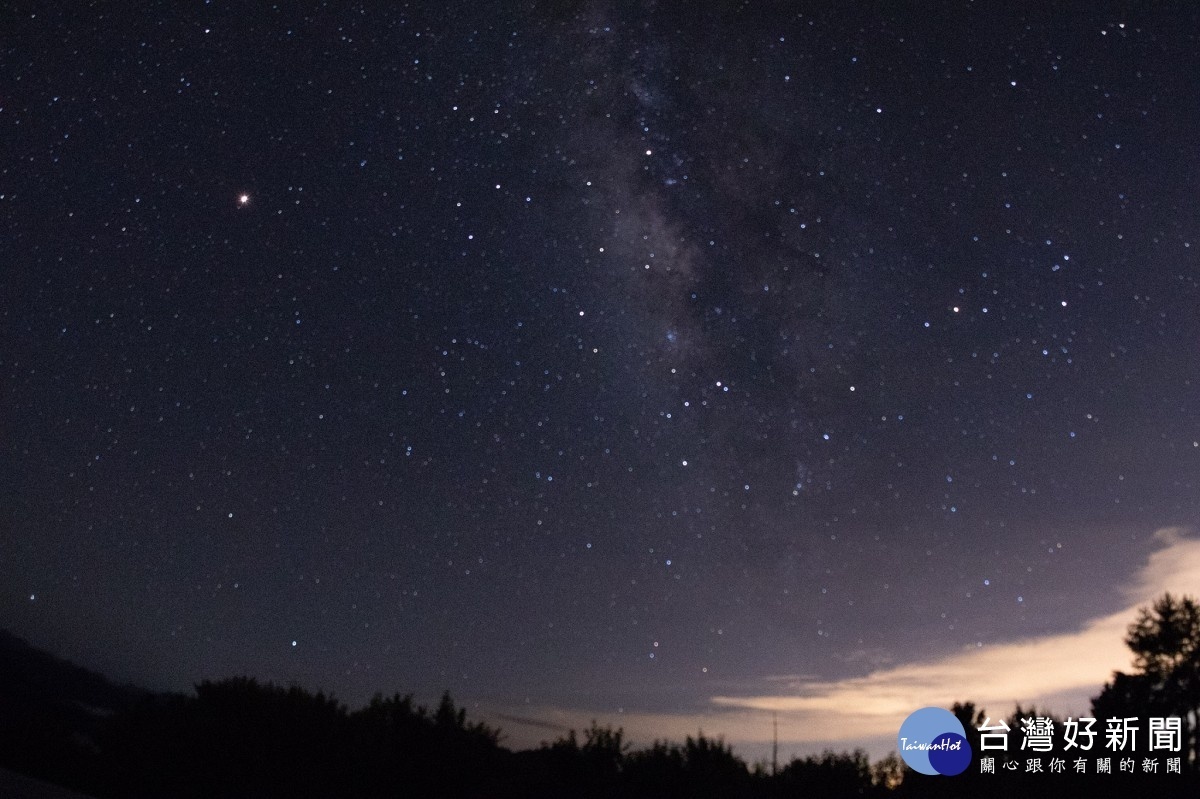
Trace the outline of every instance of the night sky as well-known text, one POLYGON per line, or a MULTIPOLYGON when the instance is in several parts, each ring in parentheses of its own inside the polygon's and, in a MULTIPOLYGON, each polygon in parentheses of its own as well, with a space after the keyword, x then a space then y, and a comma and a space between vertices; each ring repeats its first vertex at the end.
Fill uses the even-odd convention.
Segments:
POLYGON ((640 742, 705 730, 757 756, 778 715, 783 750, 879 744, 917 707, 973 698, 998 715, 1035 698, 1077 713, 1125 656, 1119 639, 1135 608, 1169 585, 1200 593, 1200 445, 1200 139, 1200 12, 1098 4, 927 3, 902 11, 844 4, 597 3, 325 5, 319 10, 236 3, 26 4, 0 18, 0 623, 35 644, 121 679, 170 690, 237 673, 327 690, 354 707, 378 691, 452 696, 519 747, 595 720, 624 726, 640 742))

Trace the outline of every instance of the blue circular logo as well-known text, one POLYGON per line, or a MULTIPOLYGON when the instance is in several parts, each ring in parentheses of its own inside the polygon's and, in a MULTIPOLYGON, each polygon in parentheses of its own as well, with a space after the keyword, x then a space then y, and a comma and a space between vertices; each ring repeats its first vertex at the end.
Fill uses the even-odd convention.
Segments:
POLYGON ((898 737, 898 748, 903 761, 915 771, 929 775, 953 776, 962 773, 970 764, 972 753, 963 725, 954 715, 945 709, 934 707, 924 707, 910 714, 901 725, 898 737))

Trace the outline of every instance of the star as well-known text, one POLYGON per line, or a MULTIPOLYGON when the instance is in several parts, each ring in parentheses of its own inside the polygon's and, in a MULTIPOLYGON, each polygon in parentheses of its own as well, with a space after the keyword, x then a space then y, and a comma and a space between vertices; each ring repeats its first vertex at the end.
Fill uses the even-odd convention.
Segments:
POLYGON ((239 207, 243 207, 249 204, 250 200, 250 195, 247 193, 243 193, 238 196, 237 201, 239 207))

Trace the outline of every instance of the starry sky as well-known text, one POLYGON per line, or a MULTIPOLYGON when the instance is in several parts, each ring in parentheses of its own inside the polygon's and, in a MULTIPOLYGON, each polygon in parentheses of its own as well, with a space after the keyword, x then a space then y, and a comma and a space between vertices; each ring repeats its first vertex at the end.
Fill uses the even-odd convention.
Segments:
POLYGON ((0 46, 0 441, 0 623, 41 646, 125 680, 185 691, 195 680, 242 674, 329 690, 355 707, 380 690, 434 700, 444 689, 520 746, 596 720, 624 725, 638 739, 719 733, 749 757, 771 738, 771 712, 794 750, 892 739, 905 714, 925 704, 972 698, 1005 713, 1014 701, 1057 696, 1059 711, 1081 708, 1121 659, 1120 635, 1134 608, 1168 582, 1199 591, 1200 420, 1198 12, 1103 3, 861 5, 740 3, 307 4, 288 8, 213 2, 66 6, 32 3, 4 10, 0 46), (1084 669, 1079 637, 1100 631, 1112 652, 1084 669))

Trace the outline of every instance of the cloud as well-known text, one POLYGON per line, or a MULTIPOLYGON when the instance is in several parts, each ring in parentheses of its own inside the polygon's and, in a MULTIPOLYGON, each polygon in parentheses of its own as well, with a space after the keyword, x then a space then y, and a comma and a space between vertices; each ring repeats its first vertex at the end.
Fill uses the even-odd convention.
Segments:
POLYGON ((1153 536, 1161 546, 1122 591, 1128 604, 1124 610, 1093 619, 1075 631, 970 648, 939 659, 913 662, 873 671, 865 676, 834 681, 802 680, 792 683, 792 692, 750 696, 716 696, 711 700, 719 707, 786 713, 798 729, 819 730, 823 735, 847 739, 863 736, 893 734, 904 717, 918 707, 929 705, 947 707, 955 701, 969 700, 998 714, 1007 714, 1016 703, 1044 705, 1057 712, 1086 710, 1086 701, 1117 670, 1129 670, 1132 656, 1122 640, 1139 609, 1164 592, 1192 593, 1200 582, 1200 540, 1189 537, 1181 528, 1164 528, 1153 536))
MULTIPOLYGON (((771 714, 778 715, 780 740, 784 751, 863 747, 878 756, 894 748, 894 737, 904 717, 921 706, 949 707, 954 701, 972 701, 995 717, 1008 714, 1018 702, 1027 708, 1032 704, 1063 714, 1080 714, 1114 670, 1129 670, 1132 656, 1122 641, 1138 610, 1165 592, 1194 594, 1200 583, 1200 541, 1178 527, 1159 530, 1153 538, 1160 546, 1120 592, 1128 604, 1123 610, 1090 620, 1078 630, 966 649, 941 658, 880 668, 863 676, 838 680, 818 680, 803 675, 786 679, 789 690, 763 694, 712 696, 711 712, 686 714, 626 714, 597 721, 622 726, 634 740, 643 742, 659 738, 679 739, 700 729, 759 754, 772 737, 771 714)), ((559 723, 585 728, 596 715, 560 709, 543 709, 559 723)))

